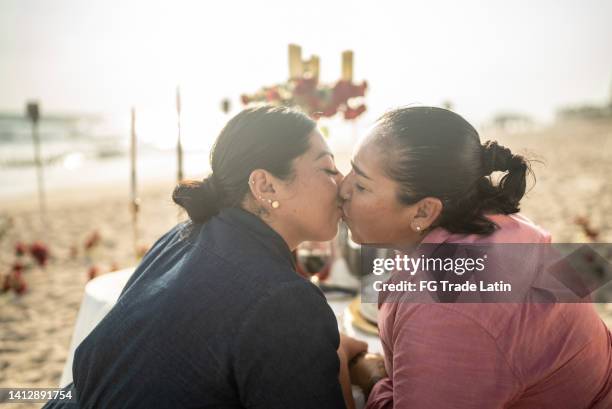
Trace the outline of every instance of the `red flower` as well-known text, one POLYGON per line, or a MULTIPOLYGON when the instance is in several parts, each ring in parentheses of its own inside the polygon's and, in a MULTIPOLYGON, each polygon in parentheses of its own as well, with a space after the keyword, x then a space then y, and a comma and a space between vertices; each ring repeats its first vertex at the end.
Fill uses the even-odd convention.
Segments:
POLYGON ((275 88, 271 88, 266 91, 266 100, 269 102, 275 102, 281 100, 281 97, 277 89, 275 88))
POLYGON ((8 292, 10 290, 11 286, 10 275, 6 274, 2 276, 2 293, 8 292))
POLYGON ((339 105, 346 103, 350 97, 351 91, 351 83, 345 80, 341 80, 336 83, 333 89, 332 96, 333 102, 339 105))
POLYGON ((294 95, 298 96, 312 94, 316 90, 317 86, 317 82, 315 78, 301 78, 296 81, 295 87, 293 91, 294 95))
POLYGON ((96 265, 92 265, 88 270, 87 275, 88 276, 88 280, 91 280, 99 275, 99 269, 96 265))
POLYGON ((363 83, 360 85, 356 85, 348 81, 344 80, 340 80, 336 84, 333 89, 333 100, 338 104, 346 104, 350 98, 361 97, 365 95, 365 91, 367 87, 367 83, 363 83))
POLYGON ((137 249, 137 254, 138 258, 143 258, 146 253, 148 252, 149 248, 147 245, 143 244, 144 245, 139 245, 137 249))
POLYGON ((47 246, 43 243, 39 241, 35 241, 35 242, 31 244, 29 250, 31 255, 36 261, 40 266, 46 266, 49 255, 49 251, 47 246))
POLYGON ((364 80, 361 84, 355 84, 350 81, 340 80, 332 86, 318 82, 317 78, 305 76, 301 78, 293 79, 286 83, 276 85, 269 87, 264 87, 252 95, 241 95, 243 105, 254 102, 265 102, 280 105, 298 106, 306 113, 316 120, 322 117, 331 117, 343 111, 345 119, 355 119, 365 111, 365 105, 355 108, 349 107, 349 101, 353 98, 364 97, 368 86, 364 80))
POLYGON ((12 266, 12 271, 15 272, 17 271, 22 272, 24 268, 24 264, 19 261, 15 261, 12 266))
POLYGON ((101 237, 100 233, 96 230, 95 230, 88 236, 85 242, 84 246, 86 250, 90 250, 94 247, 98 245, 100 243, 101 237))
POLYGON ((363 81, 361 85, 358 86, 358 90, 359 94, 358 96, 365 96, 365 93, 368 87, 368 85, 367 81, 363 81))
POLYGON ((587 225, 588 225, 589 221, 586 217, 582 216, 576 216, 574 219, 574 223, 580 226, 587 225))
POLYGON ((25 243, 21 242, 17 242, 15 246, 15 252, 16 256, 20 257, 24 255, 27 251, 27 246, 25 243))
POLYGON ((313 94, 306 97, 306 101, 307 109, 308 112, 312 112, 319 111, 321 106, 321 103, 317 95, 313 94))
POLYGON ((22 275, 20 270, 14 270, 9 274, 4 276, 2 282, 2 292, 4 293, 10 291, 11 289, 15 291, 17 295, 22 295, 27 289, 27 285, 22 275))
POLYGON ((590 220, 586 217, 582 216, 578 216, 574 219, 574 223, 581 227, 584 234, 592 241, 596 241, 598 238, 600 233, 599 229, 594 228, 589 224, 591 224, 590 220))
POLYGON ((344 113, 344 118, 348 120, 351 120, 356 118, 362 114, 366 109, 365 105, 362 105, 354 109, 349 107, 348 106, 344 113))
POLYGON ((338 106, 334 104, 330 104, 323 110, 322 115, 322 116, 327 117, 331 117, 335 115, 336 114, 338 110, 338 106))
POLYGON ((22 295, 27 289, 27 285, 25 281, 22 276, 20 271, 14 271, 13 274, 13 281, 12 285, 13 289, 18 295, 22 295))

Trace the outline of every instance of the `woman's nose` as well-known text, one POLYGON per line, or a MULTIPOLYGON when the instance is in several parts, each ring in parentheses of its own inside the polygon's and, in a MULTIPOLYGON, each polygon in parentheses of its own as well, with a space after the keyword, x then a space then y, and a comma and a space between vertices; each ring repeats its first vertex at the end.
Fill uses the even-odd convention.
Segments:
POLYGON ((350 182, 350 178, 351 174, 349 173, 342 181, 341 186, 340 184, 339 194, 341 198, 341 199, 345 201, 350 199, 351 195, 352 185, 350 182))
POLYGON ((345 177, 344 176, 339 170, 337 174, 335 177, 336 182, 339 187, 342 183, 345 177))

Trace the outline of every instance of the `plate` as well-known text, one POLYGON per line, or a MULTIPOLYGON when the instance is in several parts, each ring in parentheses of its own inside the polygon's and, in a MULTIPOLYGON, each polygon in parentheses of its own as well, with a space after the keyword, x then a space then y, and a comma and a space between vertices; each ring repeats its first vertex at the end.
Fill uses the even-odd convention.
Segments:
POLYGON ((376 325, 378 321, 378 305, 373 303, 360 303, 359 311, 364 318, 371 323, 376 325))
POLYGON ((369 334, 378 335, 378 327, 374 324, 365 319, 360 311, 361 301, 360 297, 356 297, 348 306, 348 311, 351 317, 351 322, 353 326, 362 331, 369 334))

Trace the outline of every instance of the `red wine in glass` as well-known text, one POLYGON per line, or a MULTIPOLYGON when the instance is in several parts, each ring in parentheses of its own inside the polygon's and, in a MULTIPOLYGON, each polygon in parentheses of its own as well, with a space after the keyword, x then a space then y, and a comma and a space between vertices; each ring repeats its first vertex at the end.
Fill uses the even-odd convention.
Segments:
POLYGON ((295 252, 297 272, 304 277, 313 280, 313 279, 322 281, 328 278, 333 260, 333 251, 331 242, 304 242, 299 246, 295 252))

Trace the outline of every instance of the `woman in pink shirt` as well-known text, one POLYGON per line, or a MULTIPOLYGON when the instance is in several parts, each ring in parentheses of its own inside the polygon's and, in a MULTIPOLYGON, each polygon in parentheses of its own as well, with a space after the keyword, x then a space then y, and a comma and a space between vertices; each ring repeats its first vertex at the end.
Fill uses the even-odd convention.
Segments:
MULTIPOLYGON (((376 359, 369 357, 352 362, 351 376, 370 393, 367 408, 426 409, 493 409, 510 408, 549 409, 612 408, 612 336, 589 303, 430 303, 384 302, 380 304, 379 329, 384 351, 385 374, 377 370, 376 359)), ((550 243, 550 234, 519 214, 519 203, 524 194, 529 166, 524 158, 491 141, 481 144, 477 131, 459 115, 447 110, 429 107, 410 107, 392 111, 384 115, 361 145, 354 157, 352 172, 345 178, 341 190, 344 201, 344 218, 356 242, 385 244, 394 247, 433 243, 473 244, 510 243, 550 243), (505 172, 497 184, 490 176, 495 171, 505 172)))

